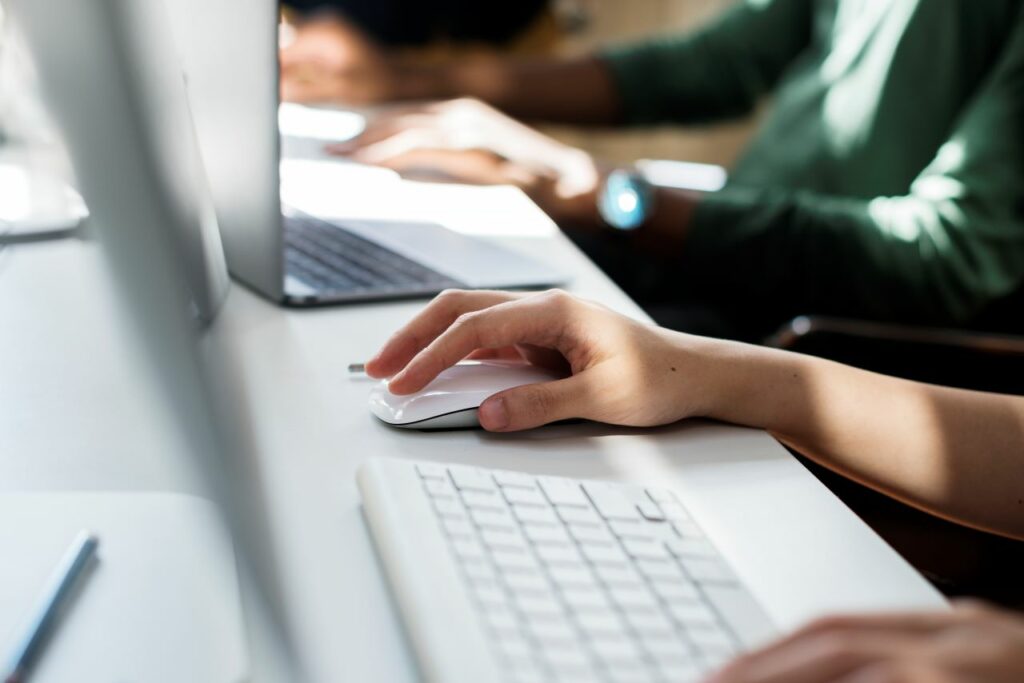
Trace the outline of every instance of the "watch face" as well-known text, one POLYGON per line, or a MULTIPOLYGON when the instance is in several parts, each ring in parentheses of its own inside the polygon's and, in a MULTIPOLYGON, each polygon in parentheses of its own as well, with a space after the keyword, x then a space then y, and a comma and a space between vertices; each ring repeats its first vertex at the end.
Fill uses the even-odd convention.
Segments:
POLYGON ((644 223, 649 213, 652 192, 648 183, 637 173, 618 170, 610 174, 599 197, 598 204, 599 213, 610 226, 625 231, 634 230, 644 223))

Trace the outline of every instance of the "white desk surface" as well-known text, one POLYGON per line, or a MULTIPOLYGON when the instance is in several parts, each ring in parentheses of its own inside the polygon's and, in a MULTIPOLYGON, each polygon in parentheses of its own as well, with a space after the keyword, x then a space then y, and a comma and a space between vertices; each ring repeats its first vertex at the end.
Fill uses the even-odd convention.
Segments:
MULTIPOLYGON (((351 380, 345 366, 368 357, 388 334, 423 305, 418 301, 303 310, 281 309, 236 284, 221 319, 238 336, 253 412, 259 465, 266 489, 275 540, 283 554, 286 596, 300 626, 299 639, 318 681, 415 681, 416 672, 361 515, 353 474, 365 458, 387 456, 443 460, 581 477, 627 479, 674 485, 778 624, 785 629, 826 611, 941 605, 938 595, 781 447, 761 431, 694 423, 644 431, 580 424, 551 427, 524 434, 494 435, 477 431, 426 433, 393 430, 373 419, 366 409, 367 380, 351 380)), ((203 489, 181 468, 181 442, 132 344, 95 244, 69 239, 59 243, 16 246, 0 256, 0 490, 160 490, 194 492, 203 489)), ((643 314, 518 194, 502 188, 472 211, 490 211, 495 236, 518 223, 529 237, 497 236, 502 243, 570 269, 576 276, 569 289, 638 317, 643 314)), ((390 213, 410 212, 457 227, 480 222, 455 202, 441 201, 417 210, 415 197, 432 196, 420 186, 406 186, 388 203, 390 213)))

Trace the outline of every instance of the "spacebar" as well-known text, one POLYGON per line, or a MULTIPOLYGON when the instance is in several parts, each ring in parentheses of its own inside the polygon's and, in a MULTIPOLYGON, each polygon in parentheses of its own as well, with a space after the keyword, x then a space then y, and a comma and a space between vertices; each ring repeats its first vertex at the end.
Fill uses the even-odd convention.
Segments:
POLYGON ((746 648, 750 649, 764 644, 777 634, 777 630, 763 610, 746 589, 737 585, 705 584, 701 587, 707 597, 746 648))

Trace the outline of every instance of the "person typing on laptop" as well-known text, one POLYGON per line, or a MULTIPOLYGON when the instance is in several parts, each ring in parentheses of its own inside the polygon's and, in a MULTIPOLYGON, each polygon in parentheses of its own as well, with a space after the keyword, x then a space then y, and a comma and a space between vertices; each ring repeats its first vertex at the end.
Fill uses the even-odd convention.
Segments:
MULTIPOLYGON (((428 168, 462 181, 518 184, 561 224, 580 233, 597 261, 641 303, 677 305, 695 299, 725 309, 751 338, 797 313, 830 314, 931 324, 985 324, 985 309, 1018 289, 1024 280, 1024 225, 1017 191, 1024 179, 1024 158, 1019 153, 1024 106, 1024 20, 1019 2, 985 2, 750 0, 738 3, 712 24, 691 34, 608 50, 596 56, 570 60, 497 60, 397 68, 366 53, 383 101, 469 96, 477 99, 404 106, 374 122, 353 144, 336 149, 356 159, 414 172, 428 168), (507 116, 579 124, 618 125, 697 124, 745 115, 769 94, 773 98, 770 113, 721 192, 699 193, 654 186, 630 169, 614 176, 586 153, 541 136, 507 116)), ((344 101, 346 92, 342 78, 331 99, 344 101)), ((1004 315, 995 325, 1013 325, 1004 315)))
MULTIPOLYGON (((635 321, 598 305, 555 290, 537 294, 451 291, 442 294, 387 341, 366 367, 368 375, 390 379, 389 390, 402 395, 420 390, 443 370, 468 356, 515 358, 564 370, 565 379, 513 388, 491 397, 480 406, 480 423, 490 431, 510 433, 573 417, 642 428, 694 417, 708 418, 768 430, 781 441, 835 471, 939 517, 1010 538, 1024 540, 1024 507, 1022 501, 1024 398, 932 386, 878 375, 821 359, 743 344, 688 335, 635 321)), ((838 617, 821 620, 769 647, 737 660, 713 679, 719 683, 926 681, 1019 681, 1024 674, 1024 619, 991 608, 972 606, 946 613, 838 617)))

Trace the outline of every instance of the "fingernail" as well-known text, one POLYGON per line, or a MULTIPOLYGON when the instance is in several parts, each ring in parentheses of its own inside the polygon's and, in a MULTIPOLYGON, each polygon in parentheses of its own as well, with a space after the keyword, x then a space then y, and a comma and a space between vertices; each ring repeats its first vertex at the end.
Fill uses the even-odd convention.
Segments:
POLYGON ((479 418, 482 426, 487 429, 497 431, 502 430, 508 427, 509 421, 508 415, 504 399, 499 397, 485 401, 479 408, 479 418))

